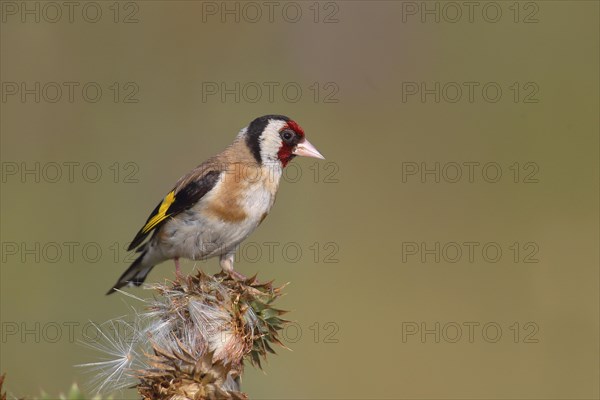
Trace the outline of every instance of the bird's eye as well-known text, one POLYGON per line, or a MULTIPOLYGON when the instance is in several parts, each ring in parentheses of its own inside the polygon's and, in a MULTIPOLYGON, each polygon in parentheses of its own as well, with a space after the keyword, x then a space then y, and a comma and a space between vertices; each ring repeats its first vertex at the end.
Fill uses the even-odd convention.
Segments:
POLYGON ((281 135, 283 140, 288 144, 291 143, 295 136, 294 133, 289 130, 285 130, 281 135))

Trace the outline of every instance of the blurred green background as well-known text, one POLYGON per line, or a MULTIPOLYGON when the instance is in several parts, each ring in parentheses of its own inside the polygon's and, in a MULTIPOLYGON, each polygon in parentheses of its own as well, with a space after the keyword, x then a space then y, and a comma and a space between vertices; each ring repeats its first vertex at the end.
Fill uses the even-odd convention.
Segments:
MULTIPOLYGON (((236 268, 243 273, 290 284, 280 305, 296 323, 285 332, 284 342, 292 349, 271 357, 264 374, 248 366, 242 388, 254 399, 489 398, 586 399, 599 397, 599 159, 599 5, 594 1, 476 2, 471 15, 465 3, 365 1, 251 3, 183 1, 75 2, 71 22, 67 7, 58 3, 61 15, 48 3, 1 1, 1 238, 2 246, 0 371, 8 372, 7 389, 12 397, 65 391, 75 380, 84 386, 88 378, 73 365, 95 361, 99 354, 79 344, 89 323, 130 314, 136 302, 121 295, 103 296, 130 260, 123 248, 178 177, 230 143, 240 128, 260 114, 283 113, 297 120, 327 161, 295 160, 269 219, 248 239, 236 268), (439 176, 420 173, 439 164, 439 176), (467 165, 475 165, 471 182, 467 165), (93 103, 98 86, 103 94, 93 103), (503 176, 493 181, 499 166, 503 176), (456 180, 456 164, 463 174, 456 180)), ((152 270, 150 283, 173 277, 173 265, 166 263, 152 270)), ((186 264, 184 268, 217 272, 217 260, 186 264)), ((135 391, 124 391, 116 397, 135 398, 135 391)), ((132 288, 135 295, 147 296, 151 293, 132 288)))

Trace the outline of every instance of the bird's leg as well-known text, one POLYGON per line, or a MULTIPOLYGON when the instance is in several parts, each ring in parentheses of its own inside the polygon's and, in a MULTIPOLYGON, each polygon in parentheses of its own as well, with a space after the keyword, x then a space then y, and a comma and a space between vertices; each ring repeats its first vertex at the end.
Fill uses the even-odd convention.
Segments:
POLYGON ((240 273, 235 271, 233 267, 235 253, 230 253, 221 256, 220 261, 220 265, 223 270, 224 271, 235 279, 240 281, 248 279, 244 275, 240 273))
POLYGON ((181 276, 181 272, 179 260, 179 257, 175 257, 174 259, 176 276, 177 281, 180 281, 181 276))

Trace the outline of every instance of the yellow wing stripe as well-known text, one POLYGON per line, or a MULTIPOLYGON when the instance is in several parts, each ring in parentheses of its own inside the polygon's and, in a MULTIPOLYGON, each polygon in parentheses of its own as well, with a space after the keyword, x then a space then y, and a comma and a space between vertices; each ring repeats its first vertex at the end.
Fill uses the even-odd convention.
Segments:
POLYGON ((175 193, 176 192, 172 191, 167 194, 162 202, 156 215, 151 218, 142 229, 142 233, 146 233, 152 230, 158 224, 170 215, 165 214, 171 205, 175 200, 175 193))

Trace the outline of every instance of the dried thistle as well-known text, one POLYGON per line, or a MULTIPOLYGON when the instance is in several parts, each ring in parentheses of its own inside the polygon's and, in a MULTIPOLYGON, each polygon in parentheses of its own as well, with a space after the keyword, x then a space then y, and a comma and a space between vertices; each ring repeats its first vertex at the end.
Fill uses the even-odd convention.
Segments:
POLYGON ((98 394, 117 391, 135 386, 137 381, 132 371, 148 367, 144 354, 146 340, 140 329, 142 325, 139 316, 133 324, 121 319, 110 320, 100 325, 92 324, 95 329, 96 337, 85 340, 82 344, 102 354, 102 358, 98 361, 79 365, 87 370, 91 375, 88 385, 92 392, 98 394))
POLYGON ((247 399, 246 395, 240 391, 240 379, 243 372, 245 359, 260 368, 262 359, 266 358, 267 352, 274 353, 273 344, 283 345, 277 335, 287 321, 281 318, 284 311, 273 308, 273 303, 281 294, 283 287, 274 287, 271 282, 261 283, 254 277, 239 281, 222 272, 213 276, 200 272, 170 285, 157 285, 150 288, 158 292, 159 296, 146 302, 147 311, 137 316, 135 335, 138 339, 139 350, 124 345, 120 340, 108 340, 114 350, 108 350, 98 345, 94 347, 111 355, 114 359, 86 365, 93 368, 105 368, 103 381, 97 384, 101 389, 112 388, 122 388, 126 378, 134 378, 138 380, 137 388, 143 399, 247 399))

